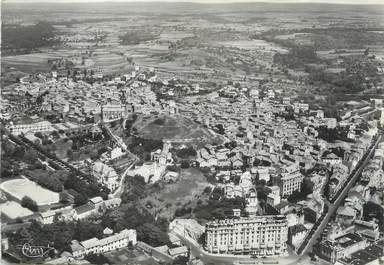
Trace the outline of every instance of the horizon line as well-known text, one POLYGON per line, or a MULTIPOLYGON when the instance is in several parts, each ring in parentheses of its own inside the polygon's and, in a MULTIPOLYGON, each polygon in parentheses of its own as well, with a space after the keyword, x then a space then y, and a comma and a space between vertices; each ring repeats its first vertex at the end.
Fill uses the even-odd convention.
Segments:
POLYGON ((274 0, 270 1, 262 0, 243 0, 239 1, 233 0, 208 0, 209 2, 202 0, 52 0, 31 0, 10 0, 12 1, 5 0, 1 0, 1 4, 70 4, 101 3, 130 3, 135 4, 166 3, 194 4, 212 5, 213 4, 275 4, 313 4, 320 5, 324 4, 329 5, 352 5, 357 6, 359 5, 364 6, 377 5, 384 6, 384 1, 376 2, 370 2, 366 3, 362 2, 357 3, 351 2, 347 0, 341 0, 336 2, 331 0, 321 0, 317 1, 305 0, 294 1, 288 0, 274 0))

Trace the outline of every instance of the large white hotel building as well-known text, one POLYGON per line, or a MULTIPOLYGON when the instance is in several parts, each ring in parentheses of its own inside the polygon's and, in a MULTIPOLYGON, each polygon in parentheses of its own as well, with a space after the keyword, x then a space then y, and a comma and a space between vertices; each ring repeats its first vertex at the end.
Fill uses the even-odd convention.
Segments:
POLYGON ((208 252, 213 253, 240 254, 246 254, 259 257, 274 256, 281 256, 286 254, 287 248, 286 244, 288 235, 288 229, 287 218, 283 215, 271 215, 269 216, 258 216, 250 218, 239 218, 219 220, 208 222, 206 225, 206 241, 205 248, 208 252))

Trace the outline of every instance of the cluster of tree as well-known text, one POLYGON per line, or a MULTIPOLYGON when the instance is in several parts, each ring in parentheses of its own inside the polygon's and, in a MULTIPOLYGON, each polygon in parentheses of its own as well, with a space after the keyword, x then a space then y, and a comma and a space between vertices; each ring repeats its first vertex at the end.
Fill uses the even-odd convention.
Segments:
POLYGON ((20 229, 15 233, 11 233, 8 235, 11 244, 16 246, 21 244, 24 240, 33 242, 33 244, 38 245, 47 246, 48 244, 53 247, 61 253, 63 251, 69 251, 71 241, 74 240, 83 241, 94 237, 101 238, 103 235, 103 226, 99 223, 97 224, 87 220, 72 222, 57 221, 57 219, 51 224, 43 225, 33 220, 29 227, 20 229))
POLYGON ((121 197, 123 203, 135 202, 145 197, 146 195, 146 185, 145 180, 142 176, 138 175, 134 175, 136 176, 126 178, 126 188, 123 193, 121 197))
POLYGON ((347 138, 347 132, 345 129, 339 128, 328 128, 325 126, 321 126, 317 129, 318 133, 318 138, 322 139, 328 142, 333 142, 337 140, 340 140, 350 142, 353 140, 347 138))
POLYGON ((189 258, 187 257, 181 256, 176 257, 173 261, 172 264, 173 265, 187 265, 189 260, 189 258))
POLYGON ((129 149, 143 160, 146 161, 150 160, 150 152, 151 152, 157 149, 161 149, 164 143, 160 140, 152 139, 147 139, 135 136, 133 136, 131 142, 131 144, 129 144, 129 149))
POLYGON ((137 115, 135 114, 133 114, 131 119, 128 119, 125 124, 125 128, 123 129, 125 129, 127 134, 128 134, 127 136, 131 135, 130 134, 130 130, 132 129, 133 125, 136 121, 137 119, 137 115))
POLYGON ((377 28, 354 28, 338 27, 318 28, 314 28, 291 29, 292 30, 284 29, 273 29, 261 34, 256 34, 250 37, 257 39, 263 39, 267 41, 273 42, 285 47, 291 47, 296 45, 295 39, 288 39, 276 38, 276 36, 281 35, 300 33, 306 33, 306 35, 318 50, 347 49, 358 49, 365 48, 367 44, 372 45, 377 45, 383 43, 384 37, 379 32, 383 30, 381 27, 377 28))
POLYGON ((19 162, 23 162, 29 164, 28 169, 45 168, 38 159, 38 156, 35 150, 29 149, 28 150, 23 147, 15 145, 8 140, 4 139, 1 145, 1 178, 7 178, 17 176, 20 172, 19 162))
POLYGON ((185 147, 187 148, 182 148, 177 150, 176 153, 177 157, 184 159, 186 159, 190 157, 195 157, 197 154, 194 148, 192 147, 185 147))
POLYGON ((221 124, 217 124, 217 126, 216 124, 214 128, 213 128, 215 132, 219 133, 219 134, 223 135, 225 134, 225 130, 223 125, 221 124))
POLYGON ((363 28, 348 28, 333 27, 329 28, 308 29, 307 31, 315 33, 310 36, 315 46, 320 50, 343 49, 358 49, 365 48, 367 44, 372 45, 378 44, 384 42, 384 37, 380 34, 369 29, 363 28))
POLYGON ((126 45, 134 45, 139 44, 142 42, 143 42, 156 39, 157 36, 154 34, 150 32, 142 31, 138 31, 140 30, 134 31, 132 30, 121 36, 119 36, 119 37, 121 44, 126 45))
POLYGON ((78 150, 83 147, 87 145, 91 144, 95 141, 101 140, 106 137, 107 136, 105 133, 103 138, 103 136, 102 134, 98 134, 94 136, 91 132, 88 133, 76 135, 70 138, 72 143, 72 147, 71 145, 72 150, 78 150))
POLYGON ((44 187, 55 192, 61 192, 63 189, 63 185, 67 178, 69 174, 67 171, 63 170, 58 170, 53 172, 40 169, 36 169, 34 170, 27 170, 23 172, 24 174, 35 182, 44 187))
POLYGON ((166 168, 166 170, 174 172, 180 172, 180 167, 179 167, 176 165, 167 165, 166 168))
MULTIPOLYGON (((257 37, 277 43, 290 49, 287 54, 275 54, 273 59, 274 63, 293 69, 304 68, 307 73, 309 73, 308 80, 310 84, 324 84, 334 91, 331 93, 356 93, 364 90, 365 88, 376 87, 378 82, 377 75, 377 67, 366 59, 368 52, 361 54, 360 58, 352 58, 346 57, 342 66, 347 70, 337 73, 333 73, 326 71, 326 67, 311 66, 308 64, 317 63, 329 63, 317 57, 316 50, 333 49, 339 44, 344 48, 351 45, 358 46, 357 43, 362 44, 361 39, 355 36, 373 35, 377 34, 367 32, 363 29, 351 29, 341 30, 337 28, 329 28, 327 29, 307 29, 284 32, 270 31, 257 37), (314 44, 311 46, 301 46, 291 40, 284 40, 276 38, 276 35, 297 33, 298 32, 312 32, 311 38, 314 44), (352 44, 345 40, 350 40, 356 43, 352 44), (366 77, 370 77, 371 81, 367 81, 366 77), (332 48, 323 48, 328 46, 332 48)), ((382 36, 374 36, 382 39, 382 36)))
POLYGON ((190 161, 188 160, 182 160, 180 163, 180 168, 185 169, 189 168, 190 166, 190 161))
POLYGON ((23 26, 19 25, 2 25, 2 49, 6 52, 13 52, 22 50, 28 53, 38 48, 55 44, 57 41, 55 38, 54 27, 50 23, 46 22, 39 22, 34 25, 23 26))
POLYGON ((36 202, 34 200, 27 196, 24 196, 21 201, 21 206, 27 208, 32 211, 35 212, 39 211, 38 210, 38 206, 36 202))
POLYGON ((99 265, 110 264, 110 262, 108 258, 102 254, 87 254, 84 259, 88 261, 91 264, 99 265))
POLYGON ((276 53, 273 58, 273 62, 276 64, 279 64, 289 68, 295 69, 298 68, 303 68, 306 64, 318 62, 320 60, 317 56, 315 48, 312 46, 293 46, 289 51, 287 54, 284 54, 276 53))
POLYGON ((168 245, 170 244, 167 233, 168 226, 169 224, 167 220, 160 218, 155 219, 147 210, 143 208, 139 208, 126 204, 122 204, 122 205, 106 215, 102 217, 102 222, 101 222, 104 227, 108 227, 113 228, 114 232, 118 232, 124 229, 136 229, 138 241, 139 240, 149 244, 153 246, 168 245))
MULTIPOLYGON (((48 59, 48 64, 50 67, 52 71, 56 71, 58 68, 63 69, 73 69, 73 68, 75 65, 72 61, 67 58, 57 58, 55 59, 48 59)), ((68 75, 70 75, 70 71, 67 71, 68 75)))
POLYGON ((223 148, 232 149, 237 147, 237 143, 235 141, 231 141, 220 145, 216 144, 215 150, 218 150, 223 148))
POLYGON ((182 208, 177 208, 174 215, 176 217, 190 218, 190 214, 192 213, 192 208, 190 207, 180 207, 182 208))
POLYGON ((197 219, 211 220, 215 218, 220 219, 224 218, 232 214, 232 209, 238 209, 243 210, 246 204, 244 198, 239 197, 230 199, 228 198, 224 198, 222 190, 219 188, 215 188, 212 192, 210 197, 206 204, 197 204, 195 208, 193 209, 193 213, 197 219))
POLYGON ((77 198, 75 196, 75 204, 80 205, 86 202, 88 198, 97 197, 95 196, 100 196, 104 199, 108 198, 109 189, 104 186, 100 184, 95 181, 86 182, 85 180, 80 179, 78 175, 76 173, 72 172, 67 176, 67 177, 65 181, 64 182, 64 188, 67 189, 73 189, 79 194, 77 198))
POLYGON ((19 166, 15 163, 6 159, 1 159, 0 173, 0 177, 3 178, 10 178, 19 175, 20 171, 19 166))
POLYGON ((165 245, 165 244, 169 245, 170 243, 167 232, 168 231, 163 229, 163 230, 159 227, 158 227, 156 222, 146 222, 136 228, 138 240, 145 242, 151 245, 158 246, 165 245))
POLYGON ((208 167, 202 167, 204 168, 200 168, 200 170, 203 174, 208 182, 212 184, 216 184, 217 183, 216 174, 215 172, 211 171, 212 170, 208 167))
POLYGON ((318 83, 331 85, 335 93, 357 93, 363 91, 367 87, 366 83, 365 76, 361 75, 350 74, 346 72, 336 73, 338 74, 322 71, 324 70, 318 70, 314 71, 309 72, 308 82, 311 84, 318 83))

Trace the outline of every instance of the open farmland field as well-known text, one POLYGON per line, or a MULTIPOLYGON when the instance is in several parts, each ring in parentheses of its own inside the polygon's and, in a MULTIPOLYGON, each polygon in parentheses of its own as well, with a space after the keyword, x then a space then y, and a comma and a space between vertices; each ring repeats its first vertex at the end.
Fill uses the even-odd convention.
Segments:
MULTIPOLYGON (((64 49, 59 51, 35 53, 31 54, 2 57, 2 72, 8 72, 14 69, 27 73, 45 72, 50 70, 48 63, 48 59, 71 58, 78 55, 82 52, 76 48, 77 49, 70 50, 64 49)), ((87 67, 97 69, 103 69, 105 73, 126 72, 131 65, 127 61, 125 56, 117 54, 114 51, 110 52, 103 49, 97 49, 92 57, 85 59, 85 65, 75 65, 80 68, 87 67)))
POLYGON ((34 54, 18 55, 12 56, 2 57, 2 72, 7 72, 7 68, 14 68, 20 71, 31 73, 39 72, 44 71, 48 71, 49 69, 48 63, 48 59, 60 58, 60 55, 55 53, 32 53, 34 54))
POLYGON ((255 40, 250 40, 230 41, 229 41, 222 42, 218 43, 226 47, 233 47, 241 49, 250 50, 261 50, 272 51, 287 52, 287 49, 280 47, 276 44, 267 42, 263 40, 259 40, 253 39, 255 40))
POLYGON ((91 62, 89 67, 92 68, 99 69, 103 69, 104 73, 108 73, 107 74, 111 73, 120 72, 121 73, 127 71, 131 65, 127 62, 126 58, 122 55, 117 54, 112 52, 105 51, 104 49, 99 49, 101 50, 96 50, 95 54, 89 59, 91 62))
MULTIPOLYGON (((198 83, 203 86, 208 83, 219 83, 224 78, 240 81, 244 78, 259 78, 267 75, 265 71, 277 71, 273 58, 276 53, 285 53, 290 49, 290 45, 314 45, 320 47, 316 50, 328 52, 333 48, 363 48, 373 45, 382 46, 383 30, 380 8, 347 6, 347 8, 335 5, 330 13, 327 5, 310 6, 303 4, 292 5, 280 4, 263 4, 211 5, 162 3, 143 6, 137 3, 115 3, 107 5, 100 3, 91 7, 87 4, 63 5, 56 8, 28 6, 28 13, 22 23, 31 24, 38 22, 41 14, 53 25, 61 43, 55 48, 62 49, 57 51, 63 57, 74 56, 81 60, 86 51, 93 51, 92 55, 86 58, 83 65, 77 63, 76 67, 85 67, 102 70, 107 74, 128 72, 133 63, 142 67, 156 67, 159 79, 175 78, 198 83), (337 31, 340 26, 348 27, 346 31, 337 31)), ((3 65, 10 66, 27 73, 40 70, 49 70, 42 55, 31 55, 37 58, 10 57, 5 59, 3 65)), ((12 21, 12 16, 18 9, 8 5, 4 17, 5 21, 12 21)), ((326 55, 332 60, 338 55, 326 55)))
POLYGON ((35 73, 43 71, 49 71, 50 69, 48 64, 48 60, 53 59, 58 59, 64 57, 64 58, 68 57, 73 56, 79 53, 79 51, 72 49, 68 49, 52 50, 45 48, 38 52, 29 54, 9 56, 3 57, 1 59, 1 72, 7 72, 11 71, 10 68, 14 68, 20 71, 27 73, 35 73))
POLYGON ((31 181, 27 179, 14 179, 2 183, 0 186, 1 189, 6 193, 18 200, 21 201, 24 196, 28 196, 29 197, 36 202, 38 206, 48 205, 59 202, 59 194, 46 189, 31 181))
POLYGON ((186 33, 182 31, 166 31, 161 34, 159 38, 162 41, 176 41, 184 39, 182 38, 193 37, 193 34, 189 33, 186 33))

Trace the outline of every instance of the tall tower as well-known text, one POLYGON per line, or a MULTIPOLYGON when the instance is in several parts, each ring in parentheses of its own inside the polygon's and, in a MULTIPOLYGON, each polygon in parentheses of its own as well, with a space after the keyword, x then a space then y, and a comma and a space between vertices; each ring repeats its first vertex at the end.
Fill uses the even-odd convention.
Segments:
POLYGON ((258 110, 258 107, 255 99, 254 101, 253 99, 252 104, 252 112, 253 114, 257 114, 258 110))
POLYGON ((170 148, 171 148, 171 141, 167 140, 166 140, 163 145, 163 153, 168 153, 170 148))

